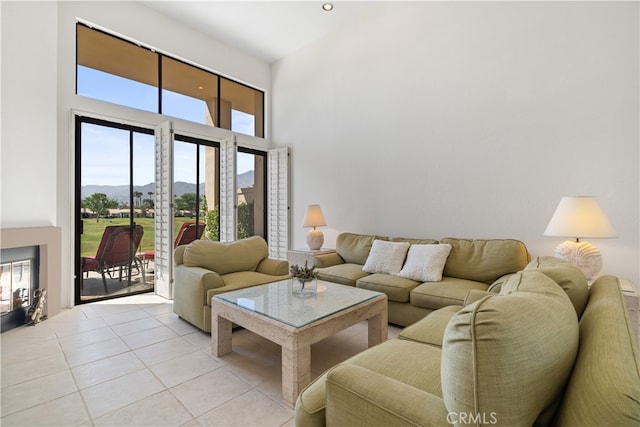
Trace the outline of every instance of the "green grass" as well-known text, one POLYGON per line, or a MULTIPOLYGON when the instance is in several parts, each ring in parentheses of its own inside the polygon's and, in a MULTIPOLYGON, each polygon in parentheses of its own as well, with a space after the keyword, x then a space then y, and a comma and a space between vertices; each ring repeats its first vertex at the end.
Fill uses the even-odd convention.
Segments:
MULTIPOLYGON (((94 219, 84 219, 83 222, 84 233, 81 237, 81 256, 94 256, 96 252, 105 228, 111 225, 129 225, 129 218, 115 218, 109 219, 101 218, 99 222, 94 219)), ((154 218, 135 218, 135 223, 143 227, 144 232, 139 251, 154 250, 154 218)), ((184 217, 178 217, 174 219, 174 235, 172 240, 174 240, 182 224, 186 222, 194 221, 194 218, 184 217)))

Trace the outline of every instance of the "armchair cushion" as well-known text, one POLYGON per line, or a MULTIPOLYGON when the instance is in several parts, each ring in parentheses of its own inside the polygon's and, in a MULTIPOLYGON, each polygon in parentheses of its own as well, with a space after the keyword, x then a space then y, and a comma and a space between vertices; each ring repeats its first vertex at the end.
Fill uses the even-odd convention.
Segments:
POLYGON ((234 272, 243 271, 255 271, 259 263, 268 256, 268 248, 264 239, 258 236, 252 237, 228 243, 204 240, 197 240, 191 243, 185 248, 183 256, 183 262, 185 266, 192 267, 196 266, 205 268, 209 270, 214 271, 222 275, 234 272))

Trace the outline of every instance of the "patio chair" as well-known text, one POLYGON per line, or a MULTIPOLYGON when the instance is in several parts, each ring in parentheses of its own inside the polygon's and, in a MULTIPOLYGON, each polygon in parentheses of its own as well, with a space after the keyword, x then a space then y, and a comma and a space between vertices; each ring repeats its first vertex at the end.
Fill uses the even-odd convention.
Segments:
MULTIPOLYGON (((174 249, 180 245, 185 245, 201 238, 204 231, 205 225, 204 223, 188 222, 184 222, 180 228, 174 241, 174 249)), ((144 261, 147 264, 155 259, 155 254, 154 250, 150 250, 142 252, 141 257, 144 261)))
POLYGON ((130 280, 131 276, 131 268, 134 264, 141 271, 139 260, 136 255, 136 251, 140 244, 144 232, 142 226, 138 225, 132 226, 107 226, 104 231, 96 253, 95 257, 82 257, 82 273, 93 271, 99 272, 102 276, 105 292, 108 293, 108 289, 106 277, 107 272, 111 277, 111 271, 116 268, 119 268, 119 280, 122 281, 122 272, 123 268, 127 268, 127 279, 130 280))

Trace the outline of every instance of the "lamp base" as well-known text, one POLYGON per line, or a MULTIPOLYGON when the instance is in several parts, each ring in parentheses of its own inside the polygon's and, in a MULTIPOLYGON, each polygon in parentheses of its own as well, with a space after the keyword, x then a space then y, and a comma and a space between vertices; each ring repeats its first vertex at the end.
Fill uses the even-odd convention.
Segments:
POLYGON ((584 273, 587 280, 590 280, 598 274, 601 270, 603 265, 602 256, 600 252, 595 246, 588 242, 583 241, 579 242, 568 240, 559 245, 554 251, 554 256, 558 258, 563 259, 576 266, 584 273))
POLYGON ((306 240, 307 244, 311 250, 319 250, 322 246, 324 242, 324 236, 321 230, 311 229, 307 234, 306 240))

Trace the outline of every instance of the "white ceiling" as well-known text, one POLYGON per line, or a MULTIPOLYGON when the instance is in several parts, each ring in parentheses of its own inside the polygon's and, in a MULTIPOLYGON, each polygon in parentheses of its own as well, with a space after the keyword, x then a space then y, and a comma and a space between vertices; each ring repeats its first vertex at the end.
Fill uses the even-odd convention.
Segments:
POLYGON ((333 1, 334 9, 330 12, 323 11, 322 6, 325 1, 308 0, 292 1, 217 1, 141 1, 144 5, 202 32, 223 43, 245 52, 253 56, 271 63, 299 49, 306 44, 318 39, 355 20, 367 12, 376 5, 376 1, 333 1))

